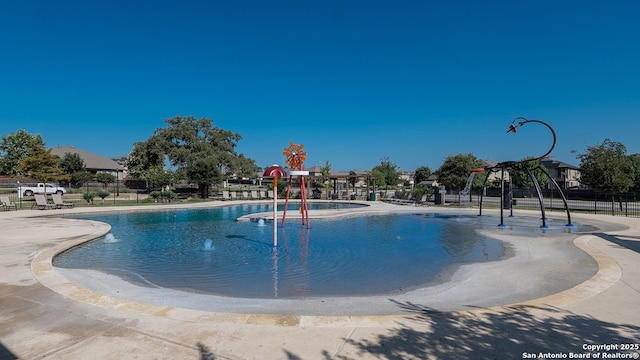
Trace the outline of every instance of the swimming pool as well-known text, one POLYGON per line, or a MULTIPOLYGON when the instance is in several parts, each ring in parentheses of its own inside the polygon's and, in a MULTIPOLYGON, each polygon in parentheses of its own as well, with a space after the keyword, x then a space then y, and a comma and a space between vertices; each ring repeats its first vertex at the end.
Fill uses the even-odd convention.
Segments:
POLYGON ((485 226, 477 217, 430 214, 373 215, 334 220, 313 221, 309 231, 297 222, 288 222, 280 230, 279 246, 273 249, 271 227, 252 222, 236 222, 237 218, 248 213, 269 212, 270 205, 262 203, 226 206, 217 208, 151 212, 83 215, 73 217, 108 222, 112 227, 112 232, 104 237, 71 249, 54 258, 54 267, 92 269, 112 274, 139 285, 184 290, 192 292, 235 297, 260 298, 298 298, 332 296, 362 296, 400 293, 432 283, 439 273, 458 264, 496 260, 503 254, 503 247, 499 241, 481 236, 476 231, 485 226))

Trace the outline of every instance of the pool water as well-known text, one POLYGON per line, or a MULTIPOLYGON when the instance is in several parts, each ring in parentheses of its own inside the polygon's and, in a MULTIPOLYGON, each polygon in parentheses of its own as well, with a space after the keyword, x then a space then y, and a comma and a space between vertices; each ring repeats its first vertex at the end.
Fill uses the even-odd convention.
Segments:
POLYGON ((428 215, 385 215, 352 217, 335 220, 314 220, 309 230, 294 221, 287 222, 279 231, 279 247, 273 248, 273 229, 270 223, 264 225, 254 222, 237 222, 237 218, 245 214, 270 211, 268 204, 250 204, 216 208, 153 212, 79 215, 73 217, 102 221, 112 225, 112 232, 104 237, 71 249, 54 258, 54 266, 66 268, 93 269, 116 275, 139 285, 169 288, 234 297, 267 298, 297 298, 331 296, 364 296, 399 293, 432 283, 438 274, 455 264, 497 260, 504 251, 499 241, 480 236, 476 231, 484 225, 471 217, 428 215))

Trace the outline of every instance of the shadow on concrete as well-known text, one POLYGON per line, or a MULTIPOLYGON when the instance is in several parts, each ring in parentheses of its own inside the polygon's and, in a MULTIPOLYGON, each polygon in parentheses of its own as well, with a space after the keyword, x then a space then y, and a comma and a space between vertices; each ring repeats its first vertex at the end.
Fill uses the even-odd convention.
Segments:
POLYGON ((624 247, 633 251, 640 253, 640 237, 624 235, 611 235, 603 233, 594 233, 593 235, 597 236, 605 240, 624 247), (627 240, 621 238, 627 238, 638 239, 636 240, 627 240))
POLYGON ((0 360, 14 360, 19 358, 14 354, 1 343, 3 342, 0 342, 0 360))
MULTIPOLYGON (((582 348, 586 344, 605 344, 638 343, 640 332, 640 326, 610 323, 586 316, 579 315, 553 307, 519 306, 505 307, 503 311, 484 314, 461 314, 441 313, 420 305, 411 303, 397 303, 397 305, 416 317, 406 321, 414 323, 410 326, 398 323, 398 328, 390 329, 388 333, 379 335, 373 340, 363 340, 347 339, 345 341, 358 349, 358 356, 364 358, 389 359, 449 359, 453 358, 466 359, 516 359, 526 358, 524 353, 536 354, 543 353, 583 354, 590 352, 582 348)), ((347 359, 338 355, 332 359, 347 359)), ((329 358, 325 352, 325 358, 329 358)))
POLYGON ((197 344, 198 349, 200 353, 200 360, 215 360, 216 356, 212 353, 208 347, 203 344, 199 342, 197 344))
MULTIPOLYGON (((216 356, 216 355, 212 353, 210 349, 205 345, 199 342, 196 345, 200 353, 200 357, 199 360, 216 360, 216 359, 220 360, 224 359, 226 360, 230 360, 229 358, 216 356)), ((273 357, 276 358, 281 358, 289 360, 302 360, 302 358, 286 350, 284 350, 285 357, 273 357)), ((0 360, 4 360, 4 358, 0 357, 0 360)), ((15 359, 17 358, 12 358, 15 359)))
POLYGON ((285 352, 284 350, 286 356, 285 359, 290 360, 302 360, 302 358, 290 352, 285 350, 285 352))

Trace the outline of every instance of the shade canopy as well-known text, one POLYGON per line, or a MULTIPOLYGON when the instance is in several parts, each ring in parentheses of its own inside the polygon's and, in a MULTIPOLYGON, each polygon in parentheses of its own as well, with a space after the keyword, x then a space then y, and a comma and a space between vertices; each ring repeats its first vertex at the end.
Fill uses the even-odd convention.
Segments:
POLYGON ((280 166, 276 164, 273 165, 266 169, 263 175, 265 177, 286 177, 287 175, 286 171, 280 166))

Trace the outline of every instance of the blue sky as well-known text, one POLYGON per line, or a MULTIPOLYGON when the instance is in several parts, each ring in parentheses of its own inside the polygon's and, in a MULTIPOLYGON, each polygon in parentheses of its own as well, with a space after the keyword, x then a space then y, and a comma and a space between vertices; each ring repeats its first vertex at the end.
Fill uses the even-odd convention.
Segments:
POLYGON ((546 121, 556 130, 557 144, 552 157, 578 166, 576 155, 608 138, 626 145, 628 153, 640 153, 640 1, 138 1, 4 1, 0 2, 0 136, 22 129, 42 135, 48 146, 72 145, 110 158, 128 153, 135 142, 145 140, 169 118, 178 115, 212 118, 217 126, 243 135, 237 149, 263 166, 283 162, 282 150, 291 141, 305 144, 308 167, 329 161, 335 170, 370 169, 386 157, 408 172, 422 165, 437 169, 449 154, 472 153, 479 158, 497 161, 514 160, 545 153, 551 142, 550 133, 540 124, 526 124, 515 134, 505 134, 510 122, 519 116, 546 121))

